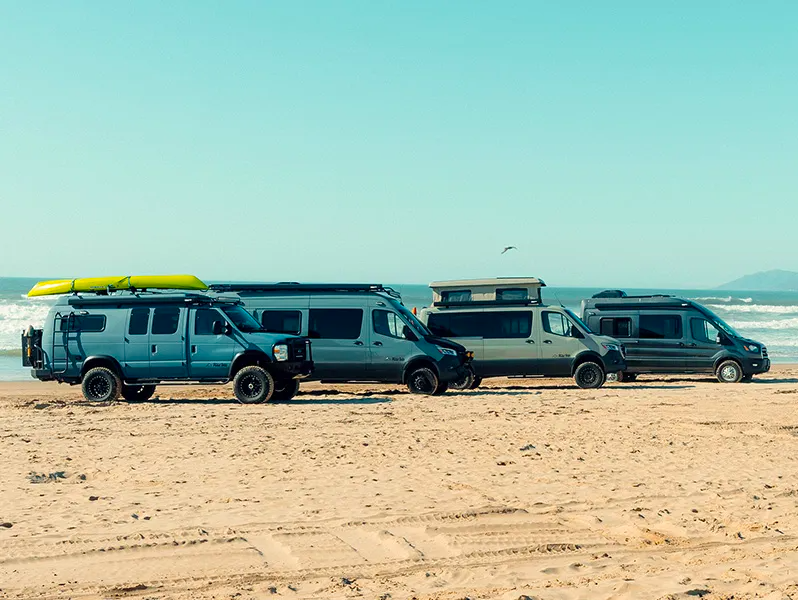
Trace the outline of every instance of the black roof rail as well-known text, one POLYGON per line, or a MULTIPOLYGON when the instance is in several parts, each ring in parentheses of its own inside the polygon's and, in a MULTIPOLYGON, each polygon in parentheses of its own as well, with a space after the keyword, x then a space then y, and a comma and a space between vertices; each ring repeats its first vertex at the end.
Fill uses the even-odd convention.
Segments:
POLYGON ((333 293, 384 293, 399 300, 401 296, 396 290, 382 284, 306 284, 294 282, 281 282, 279 283, 235 283, 213 284, 209 285, 209 289, 216 292, 276 292, 285 291, 333 293))
POLYGON ((433 302, 432 306, 444 308, 475 307, 506 306, 521 306, 540 305, 541 301, 537 299, 526 299, 522 300, 493 300, 471 301, 441 301, 433 302))
POLYGON ((216 297, 200 294, 181 294, 151 294, 97 295, 93 294, 89 296, 71 295, 67 297, 67 304, 71 306, 91 305, 104 306, 116 305, 121 306, 131 306, 153 304, 200 304, 204 305, 223 304, 237 304, 242 301, 236 297, 216 297))

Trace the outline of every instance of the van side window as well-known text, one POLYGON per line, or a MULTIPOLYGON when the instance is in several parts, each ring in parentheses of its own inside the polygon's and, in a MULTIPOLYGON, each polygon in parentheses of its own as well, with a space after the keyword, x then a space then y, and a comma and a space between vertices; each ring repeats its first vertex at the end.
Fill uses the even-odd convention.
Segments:
POLYGON ((407 339, 404 331, 406 324, 401 320, 397 314, 391 311, 377 309, 372 311, 373 328, 374 332, 386 336, 401 339, 407 339))
POLYGON ((504 288, 496 290, 496 300, 515 301, 528 300, 528 290, 524 288, 504 288))
POLYGON ((544 331, 553 335, 568 337, 576 337, 573 333, 573 326, 566 316, 560 313, 544 311, 542 317, 542 323, 544 331))
POLYGON ((430 315, 428 326, 433 333, 442 337, 479 337, 489 339, 518 338, 528 338, 531 332, 532 322, 532 313, 528 311, 500 311, 498 312, 466 313, 456 313, 452 314, 436 313, 430 315))
POLYGON ((154 309, 154 313, 152 321, 151 334, 166 335, 173 334, 177 331, 180 317, 180 308, 176 307, 160 307, 154 309))
POLYGON ((452 302, 471 302, 471 290, 452 290, 450 291, 443 291, 441 295, 441 299, 443 303, 452 302))
POLYGON ((607 336, 619 338, 622 337, 631 337, 631 318, 602 318, 600 321, 600 333, 607 336))
POLYGON ((213 335, 213 323, 219 321, 225 326, 226 322, 219 312, 214 309, 201 309, 196 309, 195 318, 194 334, 199 335, 213 335))
POLYGON ((364 311, 360 309, 310 309, 309 318, 308 337, 319 339, 357 339, 360 335, 364 311))
POLYGON ((75 315, 70 318, 65 317, 61 320, 60 327, 60 331, 68 331, 93 332, 100 332, 105 329, 106 319, 106 315, 75 315))
POLYGON ((704 319, 698 318, 691 318, 691 328, 692 338, 697 341, 714 344, 719 343, 720 333, 718 329, 710 322, 704 319))
POLYGON ((299 335, 301 328, 301 312, 294 310, 263 310, 261 317, 261 324, 267 331, 272 332, 291 334, 299 335))
POLYGON ((128 334, 131 335, 146 335, 148 331, 149 318, 150 312, 150 308, 135 308, 131 310, 128 334))
POLYGON ((657 315, 641 314, 639 318, 639 337, 642 339, 680 339, 682 335, 681 315, 657 315))

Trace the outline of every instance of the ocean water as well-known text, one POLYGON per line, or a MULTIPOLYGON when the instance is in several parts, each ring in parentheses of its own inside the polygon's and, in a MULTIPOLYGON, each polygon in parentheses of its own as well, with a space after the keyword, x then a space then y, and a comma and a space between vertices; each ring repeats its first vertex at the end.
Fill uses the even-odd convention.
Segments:
MULTIPOLYGON (((640 289, 628 288, 626 293, 633 294, 665 293, 692 299, 705 305, 745 336, 766 344, 773 362, 798 363, 798 292, 739 292, 710 290, 640 289)), ((20 334, 30 325, 41 327, 54 300, 50 298, 29 299, 24 295, 40 279, 20 278, 0 278, 0 381, 30 380, 30 371, 21 365, 20 334)), ((543 289, 544 302, 552 304, 562 304, 578 313, 582 299, 590 297, 602 288, 564 288, 548 287, 543 289)), ((431 290, 425 285, 396 285, 395 289, 401 293, 404 304, 410 308, 428 306, 431 301, 431 290)))

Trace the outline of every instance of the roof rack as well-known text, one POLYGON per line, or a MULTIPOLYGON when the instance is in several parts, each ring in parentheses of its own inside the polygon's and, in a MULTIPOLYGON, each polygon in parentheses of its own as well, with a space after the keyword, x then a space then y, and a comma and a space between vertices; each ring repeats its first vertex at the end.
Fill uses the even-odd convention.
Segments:
POLYGON ((275 292, 288 291, 334 293, 384 293, 396 299, 401 299, 400 293, 393 289, 382 284, 306 284, 294 282, 280 282, 278 283, 236 283, 214 284, 210 285, 209 289, 216 292, 275 292))
POLYGON ((473 307, 520 306, 541 305, 540 299, 534 299, 516 300, 488 300, 466 301, 437 301, 433 302, 433 306, 442 308, 473 307))

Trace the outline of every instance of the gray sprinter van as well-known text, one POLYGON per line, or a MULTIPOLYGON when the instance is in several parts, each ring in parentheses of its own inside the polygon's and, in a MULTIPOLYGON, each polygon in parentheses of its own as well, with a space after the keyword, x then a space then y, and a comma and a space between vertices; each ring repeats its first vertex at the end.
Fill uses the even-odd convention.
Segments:
POLYGON ((748 381, 756 374, 767 372, 771 368, 767 350, 761 343, 745 338, 706 307, 687 299, 664 295, 630 296, 619 290, 608 290, 582 302, 582 317, 593 329, 622 340, 627 350, 627 368, 618 376, 621 381, 632 381, 641 373, 713 373, 721 383, 748 381))
POLYGON ((377 382, 406 384, 411 392, 435 395, 445 392, 450 382, 463 377, 470 357, 463 345, 436 337, 402 304, 400 295, 390 288, 377 284, 307 284, 293 283, 261 284, 211 284, 211 290, 222 293, 235 292, 259 323, 268 331, 303 335, 313 340, 314 370, 312 378, 324 382, 377 382))
POLYGON ((232 380, 235 395, 241 403, 257 403, 273 399, 289 399, 297 392, 298 380, 312 373, 310 342, 306 338, 265 332, 236 298, 219 298, 197 293, 149 293, 115 292, 110 294, 76 294, 60 298, 48 314, 43 329, 30 328, 22 337, 23 364, 32 368, 32 376, 40 380, 82 385, 84 397, 92 401, 114 401, 121 395, 128 400, 143 400, 151 397, 158 383, 225 383, 232 380))
POLYGON ((564 307, 543 305, 540 292, 545 283, 537 278, 492 278, 488 279, 432 282, 433 306, 424 308, 419 312, 420 319, 435 335, 456 340, 474 353, 473 373, 453 384, 460 389, 478 387, 483 377, 512 376, 573 377, 578 386, 584 388, 598 388, 605 382, 607 374, 625 370, 623 346, 614 338, 596 335, 573 313, 564 307))

